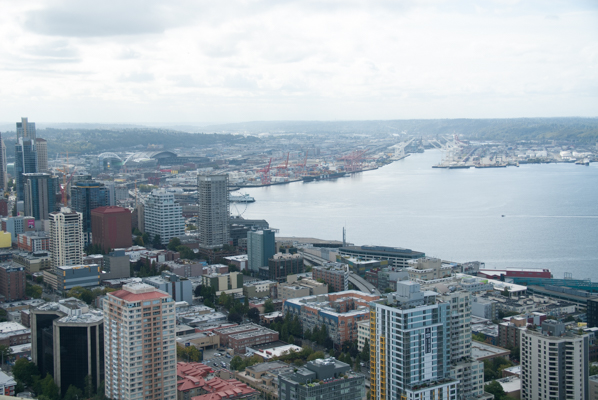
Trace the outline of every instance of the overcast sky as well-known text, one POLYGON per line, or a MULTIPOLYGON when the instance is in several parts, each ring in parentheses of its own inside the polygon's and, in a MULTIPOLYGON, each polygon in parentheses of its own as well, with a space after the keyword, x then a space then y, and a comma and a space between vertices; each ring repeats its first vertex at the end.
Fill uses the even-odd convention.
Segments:
POLYGON ((222 1, 86 0, 26 1, 0 0, 0 122, 14 122, 24 115, 37 122, 152 122, 179 123, 267 120, 342 120, 431 118, 474 118, 556 116, 598 116, 598 1, 528 1, 506 0, 487 1, 319 0, 222 1))

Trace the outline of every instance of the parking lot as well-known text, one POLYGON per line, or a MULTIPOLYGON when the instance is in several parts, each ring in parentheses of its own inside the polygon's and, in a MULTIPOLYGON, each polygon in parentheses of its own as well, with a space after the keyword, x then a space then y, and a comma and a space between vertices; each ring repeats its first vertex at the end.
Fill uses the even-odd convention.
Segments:
POLYGON ((204 358, 203 363, 211 367, 215 370, 224 368, 226 369, 230 369, 230 361, 232 357, 227 355, 224 350, 213 349, 209 349, 204 351, 204 358))

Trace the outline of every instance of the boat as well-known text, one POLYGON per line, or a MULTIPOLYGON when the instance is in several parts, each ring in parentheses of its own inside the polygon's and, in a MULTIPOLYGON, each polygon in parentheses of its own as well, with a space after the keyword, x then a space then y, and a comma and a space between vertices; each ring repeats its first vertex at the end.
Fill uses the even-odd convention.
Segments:
POLYGON ((250 203, 255 202, 255 199, 247 194, 235 195, 233 195, 229 193, 229 202, 244 203, 250 203))
POLYGON ((327 180, 336 179, 342 177, 348 176, 349 175, 345 172, 328 172, 330 173, 325 173, 314 175, 304 175, 300 178, 305 182, 318 181, 323 180, 327 180))
POLYGON ((575 163, 576 165, 580 165, 589 166, 590 162, 590 159, 588 158, 586 158, 582 160, 581 159, 576 161, 575 163))

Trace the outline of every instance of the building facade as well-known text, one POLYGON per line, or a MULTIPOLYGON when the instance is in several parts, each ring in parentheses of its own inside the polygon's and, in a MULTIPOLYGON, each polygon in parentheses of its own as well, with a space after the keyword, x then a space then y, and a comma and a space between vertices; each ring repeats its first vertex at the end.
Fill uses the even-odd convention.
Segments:
POLYGON ((54 212, 49 214, 50 222, 50 251, 52 255, 52 267, 55 268, 61 266, 78 265, 82 264, 82 259, 84 247, 82 214, 78 212, 72 212, 69 208, 64 208, 59 212, 54 212))
POLYGON ((314 279, 324 281, 329 287, 329 291, 344 291, 348 290, 350 272, 348 264, 336 263, 326 263, 326 264, 312 268, 312 275, 314 279))
POLYGON ((15 162, 14 166, 15 170, 15 176, 17 196, 17 201, 24 201, 24 185, 25 183, 23 174, 39 172, 37 170, 37 152, 35 144, 35 141, 27 138, 19 138, 15 146, 15 162))
POLYGON ((131 212, 127 208, 112 206, 94 208, 91 212, 92 244, 101 246, 104 251, 108 253, 111 249, 120 248, 127 248, 132 246, 132 237, 131 212))
POLYGON ((387 261, 389 267, 397 267, 401 268, 408 267, 407 261, 414 259, 425 257, 425 253, 403 248, 379 246, 347 246, 339 248, 339 255, 345 257, 351 257, 358 258, 362 260, 383 260, 387 261))
POLYGON ((161 190, 153 190, 148 198, 144 208, 144 223, 145 231, 153 236, 159 235, 163 245, 167 244, 171 239, 175 237, 179 238, 184 237, 185 222, 182 213, 182 208, 179 204, 175 202, 174 194, 161 190))
POLYGON ((56 197, 60 190, 58 178, 48 173, 23 173, 24 187, 24 199, 25 215, 34 217, 37 220, 49 220, 49 213, 56 211, 56 197))
POLYGON ((132 283, 115 292, 108 293, 104 301, 105 373, 105 392, 107 397, 114 400, 145 399, 176 400, 176 392, 175 307, 171 297, 149 285, 140 283, 132 283))
POLYGON ((287 276, 299 274, 305 272, 304 257, 298 254, 278 253, 268 260, 268 266, 259 269, 259 278, 266 280, 271 280, 279 282, 286 282, 287 276))
POLYGON ((18 264, 11 262, 0 264, 0 295, 4 296, 4 301, 12 301, 26 298, 25 297, 25 285, 26 287, 25 278, 26 273, 24 267, 18 264))
POLYGON ((544 399, 553 400, 576 399, 588 400, 589 396, 588 378, 589 372, 589 363, 588 359, 589 343, 588 335, 578 335, 566 332, 563 323, 547 320, 542 323, 542 332, 528 330, 522 332, 521 355, 521 400, 537 400, 544 399))
POLYGON ((217 248, 229 243, 230 239, 229 226, 229 221, 230 209, 228 197, 228 174, 222 175, 212 175, 198 176, 198 185, 199 207, 198 221, 200 236, 200 246, 207 248, 217 248))
POLYGON ((41 231, 29 231, 17 235, 17 245, 19 249, 28 252, 35 252, 48 251, 50 244, 50 237, 47 232, 41 231))
MULTIPOLYGON (((6 191, 8 182, 7 166, 6 151, 6 147, 1 135, 0 133, 0 188, 2 191, 2 195, 6 191)), ((8 215, 7 213, 1 215, 8 215)))
POLYGON ((108 206, 109 202, 108 190, 103 183, 90 180, 82 180, 74 183, 71 187, 71 206, 73 210, 82 214, 83 234, 86 245, 91 243, 92 230, 91 217, 91 211, 97 208, 108 206))
POLYGON ((42 138, 36 138, 35 141, 37 152, 38 172, 44 172, 48 171, 48 158, 47 141, 42 138))
POLYGON ((169 271, 163 271, 160 276, 158 276, 143 278, 143 282, 169 294, 175 302, 179 302, 184 301, 191 305, 193 304, 192 298, 193 296, 193 290, 191 281, 183 277, 181 277, 169 271))
POLYGON ((268 260, 276 254, 276 248, 275 235, 274 231, 267 229, 268 230, 252 231, 247 232, 247 240, 248 262, 249 269, 255 273, 259 273, 259 268, 264 267, 268 265, 268 260))

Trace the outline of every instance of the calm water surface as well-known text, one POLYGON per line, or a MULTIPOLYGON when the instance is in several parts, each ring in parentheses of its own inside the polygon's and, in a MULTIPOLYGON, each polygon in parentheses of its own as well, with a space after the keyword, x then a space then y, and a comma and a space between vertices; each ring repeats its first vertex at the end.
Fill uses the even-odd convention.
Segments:
MULTIPOLYGON (((564 272, 572 272, 574 278, 598 280, 598 163, 588 167, 568 164, 523 165, 518 168, 444 170, 430 168, 441 160, 439 151, 429 151, 423 154, 417 154, 379 169, 332 181, 299 183, 243 190, 255 198, 256 202, 247 206, 236 205, 245 218, 263 218, 280 231, 279 236, 292 236, 342 240, 342 227, 347 228, 347 241, 360 245, 371 244, 405 247, 424 252, 428 255, 460 262, 478 260, 493 268, 517 267, 550 268, 556 278, 562 278, 564 272)), ((233 205, 230 212, 238 213, 233 205)))

